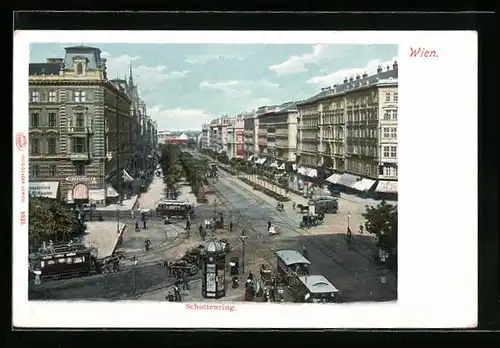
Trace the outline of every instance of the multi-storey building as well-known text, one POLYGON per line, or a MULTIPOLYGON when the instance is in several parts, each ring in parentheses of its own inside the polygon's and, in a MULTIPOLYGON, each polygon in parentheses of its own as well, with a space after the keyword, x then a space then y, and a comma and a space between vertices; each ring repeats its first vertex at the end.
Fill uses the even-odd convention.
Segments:
POLYGON ((236 117, 231 119, 230 120, 227 129, 227 147, 226 152, 229 158, 244 158, 244 124, 243 115, 241 114, 236 117))
POLYGON ((301 174, 306 174, 319 165, 340 173, 331 176, 328 180, 360 191, 368 190, 379 180, 376 190, 384 192, 397 192, 397 131, 398 69, 396 61, 393 66, 383 70, 380 66, 375 74, 369 77, 368 74, 344 79, 344 83, 325 88, 317 95, 298 104, 300 119, 298 153, 301 174), (389 180, 393 183, 385 183, 389 180))
POLYGON ((202 127, 201 139, 200 141, 202 150, 203 149, 208 149, 210 146, 210 125, 208 124, 203 124, 202 127))
POLYGON ((259 123, 258 118, 256 112, 251 112, 244 115, 244 145, 245 157, 248 161, 252 161, 254 157, 258 154, 258 135, 259 123))
POLYGON ((116 189, 121 181, 123 171, 131 167, 130 159, 133 152, 133 137, 132 126, 134 120, 130 112, 131 100, 125 90, 107 80, 106 71, 106 60, 100 56, 100 48, 78 46, 65 48, 65 57, 61 59, 48 59, 46 63, 29 64, 29 112, 30 180, 37 189, 31 190, 31 194, 39 194, 55 198, 59 193, 59 197, 70 202, 82 202, 92 200, 97 204, 105 204, 108 197, 114 198, 118 196, 116 189), (51 186, 49 191, 37 188, 51 186), (121 156, 117 163, 117 155, 121 156))
POLYGON ((273 151, 275 144, 275 126, 269 121, 273 121, 267 117, 272 114, 276 108, 275 104, 274 106, 263 106, 258 108, 256 112, 259 124, 257 135, 257 139, 258 153, 260 158, 257 164, 261 165, 266 163, 268 159, 271 154, 269 150, 273 151))

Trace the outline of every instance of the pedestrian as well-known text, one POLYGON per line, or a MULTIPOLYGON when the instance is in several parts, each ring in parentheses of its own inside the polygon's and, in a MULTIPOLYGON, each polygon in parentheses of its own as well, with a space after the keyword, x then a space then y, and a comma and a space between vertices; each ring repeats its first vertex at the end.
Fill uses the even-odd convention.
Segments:
POLYGON ((139 222, 140 221, 136 220, 135 225, 135 231, 138 232, 140 231, 140 227, 139 222))
POLYGON ((183 289, 185 290, 189 290, 189 283, 188 278, 185 273, 183 276, 183 289))
POLYGON ((296 209, 296 204, 294 200, 292 203, 292 208, 294 212, 296 209))
POLYGON ((135 214, 134 209, 131 209, 131 219, 134 220, 135 218, 135 214))
POLYGON ((302 253, 303 257, 307 259, 308 260, 309 260, 309 256, 306 248, 304 247, 306 246, 302 246, 302 253))
POLYGON ((164 224, 167 225, 169 224, 169 219, 168 215, 164 215, 164 224))
POLYGON ((272 224, 270 220, 267 222, 267 229, 269 230, 271 228, 272 224))
POLYGON ((233 228, 233 223, 234 222, 230 221, 229 226, 229 231, 232 232, 233 228))
POLYGON ((359 230, 360 234, 363 234, 364 232, 364 227, 361 223, 359 226, 359 230))
POLYGON ((180 290, 177 284, 176 286, 175 284, 174 288, 175 302, 181 302, 180 290))
POLYGON ((143 220, 143 228, 144 230, 147 229, 147 224, 146 220, 143 220))
POLYGON ((167 298, 169 302, 174 302, 174 296, 169 290, 167 297, 166 295, 166 300, 167 298))
POLYGON ((100 211, 98 220, 100 221, 104 221, 103 217, 101 212, 100 211))

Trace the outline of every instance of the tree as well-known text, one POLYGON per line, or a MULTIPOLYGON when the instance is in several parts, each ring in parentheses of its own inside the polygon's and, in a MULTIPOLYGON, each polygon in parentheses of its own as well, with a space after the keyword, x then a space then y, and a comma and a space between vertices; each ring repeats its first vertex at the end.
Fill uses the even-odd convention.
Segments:
POLYGON ((397 247, 398 221, 398 215, 397 206, 389 204, 383 201, 376 206, 366 206, 366 212, 362 215, 366 220, 366 224, 365 224, 367 232, 374 234, 378 237, 378 246, 389 253, 392 249, 397 247))
POLYGON ((38 246, 44 241, 53 240, 54 242, 59 241, 65 241, 69 240, 85 231, 85 225, 78 221, 77 217, 74 211, 64 205, 60 202, 49 198, 31 197, 29 203, 29 241, 31 246, 38 246))

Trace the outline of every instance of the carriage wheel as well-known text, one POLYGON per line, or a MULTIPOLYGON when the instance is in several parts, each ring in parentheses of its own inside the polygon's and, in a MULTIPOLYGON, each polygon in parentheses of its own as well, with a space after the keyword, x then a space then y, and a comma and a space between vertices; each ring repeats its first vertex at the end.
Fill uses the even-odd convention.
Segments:
POLYGON ((193 276, 197 274, 199 270, 197 266, 195 265, 191 265, 189 269, 189 272, 191 276, 193 276))

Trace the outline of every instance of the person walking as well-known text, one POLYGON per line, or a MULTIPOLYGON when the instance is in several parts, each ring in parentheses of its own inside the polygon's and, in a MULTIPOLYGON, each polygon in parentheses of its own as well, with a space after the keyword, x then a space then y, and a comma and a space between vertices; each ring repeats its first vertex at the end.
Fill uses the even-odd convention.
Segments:
POLYGON ((184 274, 183 277, 183 289, 185 290, 189 290, 189 282, 188 278, 186 274, 184 274))
POLYGON ((296 204, 294 200, 292 203, 292 208, 294 212, 296 209, 296 204))
POLYGON ((306 246, 302 246, 302 254, 304 257, 305 258, 309 261, 310 261, 309 258, 309 256, 306 248, 304 247, 306 246))
POLYGON ((135 225, 135 231, 137 232, 141 231, 140 230, 139 220, 136 220, 135 225))
POLYGON ((233 228, 233 223, 234 222, 230 221, 229 226, 229 232, 232 232, 233 228))
POLYGON ((145 218, 143 221, 143 229, 146 230, 147 228, 147 223, 145 218))

